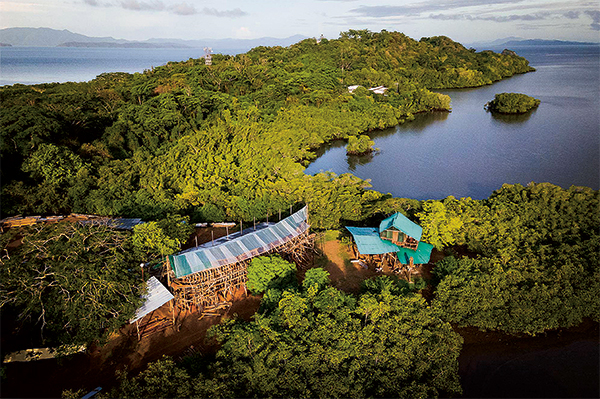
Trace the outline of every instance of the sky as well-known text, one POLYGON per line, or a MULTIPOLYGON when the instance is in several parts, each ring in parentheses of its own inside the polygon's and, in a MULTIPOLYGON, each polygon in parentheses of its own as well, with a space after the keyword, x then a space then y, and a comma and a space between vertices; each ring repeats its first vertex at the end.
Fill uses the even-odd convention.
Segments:
POLYGON ((227 38, 250 39, 265 37, 283 38, 298 34, 310 37, 324 36, 331 39, 339 37, 339 32, 356 29, 399 31, 413 38, 444 35, 464 44, 515 36, 527 39, 535 38, 600 42, 600 0, 591 0, 336 0, 150 0, 0 0, 0 28, 17 27, 44 27, 67 30, 89 36, 111 36, 118 39, 141 40, 152 38, 202 39, 211 38, 227 38))

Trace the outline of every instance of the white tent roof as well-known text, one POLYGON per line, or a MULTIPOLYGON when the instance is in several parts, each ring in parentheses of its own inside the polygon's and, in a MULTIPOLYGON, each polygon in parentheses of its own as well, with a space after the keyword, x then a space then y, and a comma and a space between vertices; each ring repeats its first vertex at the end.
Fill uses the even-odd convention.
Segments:
POLYGON ((169 292, 165 286, 158 281, 155 277, 151 277, 147 282, 147 293, 144 297, 145 301, 143 305, 136 311, 134 318, 130 320, 130 324, 139 320, 148 314, 157 309, 175 297, 169 292))

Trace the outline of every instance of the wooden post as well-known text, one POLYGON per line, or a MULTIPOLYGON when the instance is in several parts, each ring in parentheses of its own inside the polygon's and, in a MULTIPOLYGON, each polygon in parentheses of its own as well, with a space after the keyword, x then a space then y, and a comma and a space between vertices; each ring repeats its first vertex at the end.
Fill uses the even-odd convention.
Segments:
POLYGON ((279 221, 281 221, 281 209, 279 209, 279 221))
POLYGON ((256 229, 256 221, 255 217, 253 217, 254 229, 255 231, 256 229))
POLYGON ((144 263, 141 263, 140 265, 142 273, 142 280, 145 281, 144 278, 144 263))
POLYGON ((172 298, 169 302, 170 306, 170 309, 172 313, 172 322, 174 326, 175 324, 174 308, 173 306, 173 300, 172 298))
POLYGON ((226 231, 227 239, 229 239, 229 236, 228 227, 226 224, 226 231))
POLYGON ((211 234, 212 246, 214 246, 214 230, 211 230, 211 234))
POLYGON ((197 235, 195 235, 195 239, 196 247, 198 247, 198 239, 197 235))
POLYGON ((308 204, 306 204, 306 222, 308 226, 309 224, 309 213, 308 204))
POLYGON ((171 265, 170 262, 168 255, 167 258, 167 283, 170 288, 171 283, 170 278, 171 265))
POLYGON ((414 267, 414 261, 413 257, 410 257, 409 260, 409 283, 413 282, 412 281, 412 271, 414 267))
POLYGON ((138 339, 139 342, 141 338, 140 336, 139 325, 139 320, 136 320, 136 327, 138 339))
POLYGON ((242 220, 240 220, 240 236, 241 236, 243 231, 243 227, 242 220))
POLYGON ((292 211, 292 205, 290 205, 290 211, 289 212, 291 217, 292 211))
POLYGON ((269 216, 267 213, 266 222, 268 226, 269 220, 269 216))

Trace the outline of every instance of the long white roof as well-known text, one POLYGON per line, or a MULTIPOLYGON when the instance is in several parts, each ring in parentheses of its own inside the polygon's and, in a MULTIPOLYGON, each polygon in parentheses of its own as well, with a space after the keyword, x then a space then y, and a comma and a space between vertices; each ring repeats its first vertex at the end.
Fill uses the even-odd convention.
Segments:
POLYGON ((164 285, 160 283, 156 277, 151 277, 147 282, 147 294, 144 295, 145 302, 136 312, 134 318, 130 320, 130 324, 135 322, 141 319, 148 314, 157 309, 175 297, 168 290, 164 285))

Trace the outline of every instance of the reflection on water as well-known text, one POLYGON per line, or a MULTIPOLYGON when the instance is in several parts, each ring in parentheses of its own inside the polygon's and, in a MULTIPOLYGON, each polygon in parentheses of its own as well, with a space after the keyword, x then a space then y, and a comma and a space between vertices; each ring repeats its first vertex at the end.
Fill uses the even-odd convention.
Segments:
POLYGON ((377 152, 372 152, 367 154, 361 155, 347 155, 347 159, 348 169, 353 172, 355 171, 357 166, 360 165, 364 165, 372 161, 377 152))
POLYGON ((493 121, 504 123, 521 123, 525 122, 530 119, 532 115, 536 112, 537 108, 534 108, 528 112, 520 114, 502 114, 494 112, 487 111, 491 116, 493 121))
POLYGON ((435 123, 443 122, 446 121, 451 114, 450 112, 440 111, 436 111, 429 113, 422 113, 415 115, 415 119, 413 121, 397 126, 399 127, 392 130, 399 131, 403 131, 413 133, 419 133, 424 131, 428 127, 435 123))
POLYGON ((381 151, 373 156, 349 157, 345 151, 346 140, 340 140, 323 147, 318 151, 319 157, 308 166, 305 173, 312 174, 329 170, 339 175, 350 172, 363 179, 370 179, 374 189, 394 196, 420 199, 443 198, 449 195, 479 199, 486 198, 505 183, 549 182, 567 188, 573 185, 587 186, 597 190, 600 185, 600 98, 598 94, 600 63, 600 57, 583 56, 574 64, 578 51, 554 47, 553 52, 570 51, 567 57, 548 57, 543 54, 521 52, 535 68, 540 60, 547 66, 550 58, 557 63, 568 63, 570 68, 539 68, 536 72, 520 75, 481 88, 441 91, 452 98, 452 113, 438 112, 415 115, 415 120, 390 129, 367 133, 381 151), (500 115, 487 113, 482 106, 497 94, 504 92, 522 92, 542 100, 538 108, 521 115, 500 115))

